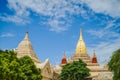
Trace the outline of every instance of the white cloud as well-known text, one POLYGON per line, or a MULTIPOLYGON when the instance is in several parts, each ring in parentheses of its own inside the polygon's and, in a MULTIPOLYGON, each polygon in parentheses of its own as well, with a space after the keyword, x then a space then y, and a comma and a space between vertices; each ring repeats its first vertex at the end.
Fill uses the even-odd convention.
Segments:
POLYGON ((81 1, 73 0, 68 1, 66 0, 24 0, 26 1, 22 0, 8 0, 8 6, 10 10, 15 11, 15 12, 14 16, 11 16, 7 15, 1 16, 1 19, 4 21, 9 21, 17 23, 28 23, 26 19, 28 17, 30 17, 30 13, 32 12, 38 15, 39 16, 43 16, 50 17, 46 20, 45 20, 50 27, 51 32, 52 31, 56 31, 58 32, 63 31, 67 29, 71 21, 69 18, 70 16, 76 14, 74 15, 80 14, 84 16, 86 13, 86 12, 83 8, 82 3, 81 5, 81 1))
POLYGON ((101 30, 88 30, 88 34, 89 33, 94 36, 98 38, 107 38, 105 39, 114 38, 118 38, 120 35, 119 33, 113 31, 105 30, 107 29, 103 29, 101 30))
POLYGON ((3 21, 11 22, 20 24, 24 24, 29 23, 29 21, 25 21, 24 19, 19 17, 15 15, 11 16, 12 15, 7 15, 5 16, 0 16, 0 19, 3 21))
POLYGON ((104 28, 107 29, 108 29, 114 26, 116 26, 116 24, 114 22, 117 20, 111 20, 113 21, 108 21, 108 25, 104 28))
MULTIPOLYGON (((84 0, 24 0, 8 0, 8 6, 11 11, 15 12, 14 15, 2 15, 1 14, 0 19, 4 21, 17 23, 22 24, 30 23, 30 19, 31 11, 33 14, 31 15, 36 14, 34 15, 49 17, 45 20, 46 22, 46 23, 50 28, 51 31, 55 31, 58 32, 66 30, 70 26, 71 22, 72 21, 70 17, 73 15, 80 15, 85 18, 89 18, 87 17, 91 15, 89 14, 93 14, 90 9, 85 9, 84 6, 86 6, 85 4, 96 13, 100 13, 108 15, 115 18, 115 17, 119 18, 120 16, 120 1, 116 0, 84 0)), ((113 24, 112 24, 108 26, 110 27, 111 25, 115 25, 113 24)))
POLYGON ((113 40, 112 42, 110 41, 106 42, 102 42, 93 47, 88 47, 88 51, 90 52, 90 55, 93 55, 93 48, 95 50, 97 55, 98 60, 102 66, 106 60, 109 61, 110 57, 111 57, 113 52, 120 48, 119 42, 120 44, 120 38, 117 39, 113 40))
POLYGON ((112 17, 120 18, 120 1, 118 0, 82 0, 83 2, 87 4, 89 8, 91 8, 94 12, 99 13, 100 13, 111 16, 112 17))
POLYGON ((1 34, 0 37, 14 37, 15 35, 11 33, 4 33, 6 34, 1 34))
MULTIPOLYGON (((94 29, 90 30, 87 31, 87 32, 94 36, 98 38, 104 38, 108 39, 113 38, 119 38, 120 35, 116 29, 120 27, 120 25, 119 27, 120 23, 115 23, 118 21, 116 20, 109 20, 103 23, 105 24, 102 25, 106 26, 101 29, 92 30, 94 29), (113 30, 110 29, 115 29, 113 30)), ((99 26, 101 26, 100 24, 99 26)))
POLYGON ((67 30, 69 26, 69 24, 65 22, 67 21, 61 21, 57 19, 53 19, 53 20, 50 19, 46 24, 50 25, 51 26, 50 31, 54 31, 58 32, 67 30), (54 26, 53 27, 53 25, 54 25, 54 26))

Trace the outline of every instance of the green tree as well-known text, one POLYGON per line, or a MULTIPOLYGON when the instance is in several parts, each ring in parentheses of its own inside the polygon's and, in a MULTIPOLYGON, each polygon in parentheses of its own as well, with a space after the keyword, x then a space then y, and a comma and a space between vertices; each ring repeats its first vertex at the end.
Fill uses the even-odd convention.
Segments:
POLYGON ((41 80, 42 76, 41 75, 41 70, 37 68, 36 67, 34 63, 30 57, 27 56, 21 57, 19 60, 16 56, 17 53, 13 51, 6 50, 4 51, 0 50, 0 80, 41 80))
POLYGON ((110 61, 108 63, 109 70, 113 72, 113 80, 120 80, 120 49, 119 49, 115 51, 111 57, 110 61))
POLYGON ((59 77, 59 80, 85 80, 85 77, 86 79, 89 75, 90 76, 89 70, 90 71, 86 66, 88 65, 81 60, 77 61, 74 61, 74 62, 70 64, 66 64, 65 67, 64 65, 62 71, 59 77))
POLYGON ((0 51, 2 53, 0 54, 0 78, 1 78, 1 80, 3 80, 3 79, 12 80, 14 76, 14 79, 16 79, 17 75, 18 72, 16 72, 17 70, 16 71, 14 70, 17 66, 19 66, 19 63, 17 62, 19 60, 16 58, 16 53, 14 51, 8 51, 7 49, 6 51, 3 51, 2 50, 0 51), (12 66, 14 66, 12 67, 12 66), (13 74, 15 74, 13 75, 13 74), (16 67, 15 66, 16 66, 16 67), (13 68, 14 67, 14 68, 13 68))
POLYGON ((20 65, 21 69, 24 74, 25 75, 26 75, 27 80, 41 80, 42 78, 43 77, 39 74, 41 74, 41 70, 37 68, 36 67, 34 63, 30 57, 26 56, 22 57, 20 59, 20 65))

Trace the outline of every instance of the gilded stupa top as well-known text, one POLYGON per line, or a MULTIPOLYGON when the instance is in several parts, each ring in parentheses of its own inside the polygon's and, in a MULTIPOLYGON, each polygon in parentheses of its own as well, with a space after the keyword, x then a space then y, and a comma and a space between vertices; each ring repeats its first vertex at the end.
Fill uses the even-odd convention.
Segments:
POLYGON ((66 54, 64 52, 63 59, 66 59, 66 54))
POLYGON ((93 58, 96 58, 96 54, 94 49, 93 58))
POLYGON ((80 29, 80 37, 77 44, 76 49, 76 54, 86 54, 87 53, 86 50, 86 46, 83 39, 82 33, 82 29, 80 29))

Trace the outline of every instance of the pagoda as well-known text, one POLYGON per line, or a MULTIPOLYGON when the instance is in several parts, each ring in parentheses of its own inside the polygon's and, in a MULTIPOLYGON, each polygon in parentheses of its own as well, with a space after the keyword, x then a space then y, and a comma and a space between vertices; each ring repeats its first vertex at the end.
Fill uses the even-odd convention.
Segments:
MULTIPOLYGON (((80 30, 80 36, 77 44, 75 53, 73 55, 70 59, 68 59, 67 63, 72 63, 74 61, 78 61, 80 59, 84 61, 87 65, 87 68, 91 69, 90 70, 90 76, 88 76, 94 80, 112 80, 112 72, 109 71, 108 68, 100 66, 97 60, 96 54, 94 50, 93 57, 91 58, 87 52, 86 47, 82 34, 82 30, 80 30)), ((61 73, 62 67, 63 66, 56 66, 55 68, 54 66, 54 71, 59 74, 61 73)), ((64 60, 62 59, 66 59, 66 57, 61 59, 63 60, 62 61, 64 60)))
POLYGON ((73 53, 73 57, 72 55, 71 59, 68 60, 68 63, 70 63, 74 61, 78 61, 80 59, 84 61, 87 65, 87 66, 90 70, 90 77, 96 80, 99 78, 100 79, 99 77, 102 77, 103 79, 103 73, 104 75, 104 76, 110 80, 112 79, 110 79, 112 75, 112 74, 108 69, 100 66, 97 60, 96 54, 94 50, 93 56, 91 59, 89 55, 87 52, 86 47, 82 34, 82 29, 80 29, 80 36, 76 47, 76 51, 74 55, 73 53))
POLYGON ((40 62, 36 55, 34 51, 31 43, 28 36, 28 31, 27 31, 24 38, 19 44, 16 50, 17 54, 17 57, 20 58, 25 56, 29 56, 32 60, 36 66, 36 67, 41 69, 42 80, 50 80, 52 78, 52 74, 51 65, 49 61, 49 59, 47 59, 43 62, 40 62))
POLYGON ((26 34, 23 40, 20 42, 16 51, 17 51, 17 57, 19 58, 25 56, 29 56, 34 62, 39 63, 40 63, 40 62, 37 57, 34 51, 31 43, 28 37, 28 31, 26 31, 26 34))

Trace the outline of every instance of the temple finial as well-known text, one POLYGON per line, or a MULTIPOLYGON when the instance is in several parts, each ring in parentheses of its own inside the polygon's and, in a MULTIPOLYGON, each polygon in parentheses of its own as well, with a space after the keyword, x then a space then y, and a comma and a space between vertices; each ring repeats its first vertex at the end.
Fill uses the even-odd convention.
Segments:
POLYGON ((104 67, 103 65, 104 68, 108 69, 108 67, 107 60, 104 61, 104 67))
POLYGON ((28 30, 26 30, 26 34, 28 34, 28 30))
POLYGON ((64 52, 63 58, 67 59, 66 58, 66 53, 64 52))
POLYGON ((67 62, 65 51, 60 65, 62 66, 68 63, 67 62))
POLYGON ((28 35, 28 30, 26 30, 26 34, 24 38, 25 40, 29 40, 28 35))
POLYGON ((97 60, 95 50, 94 51, 92 61, 92 63, 97 63, 97 60))
POLYGON ((80 27, 80 40, 83 40, 82 35, 82 29, 80 27))
POLYGON ((96 55, 95 50, 94 51, 93 56, 95 59, 96 55))

